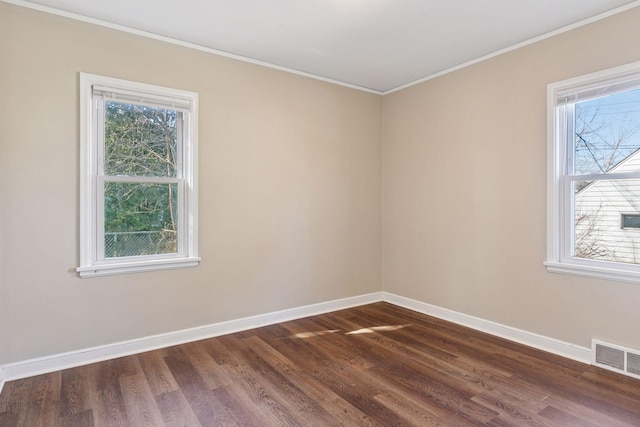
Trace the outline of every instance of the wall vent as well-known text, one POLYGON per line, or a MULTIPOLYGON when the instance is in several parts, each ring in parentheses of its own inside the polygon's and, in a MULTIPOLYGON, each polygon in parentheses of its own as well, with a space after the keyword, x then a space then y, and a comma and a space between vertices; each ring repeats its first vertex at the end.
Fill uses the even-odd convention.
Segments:
POLYGON ((593 339, 592 343, 593 365, 617 372, 635 378, 640 379, 640 351, 593 339))

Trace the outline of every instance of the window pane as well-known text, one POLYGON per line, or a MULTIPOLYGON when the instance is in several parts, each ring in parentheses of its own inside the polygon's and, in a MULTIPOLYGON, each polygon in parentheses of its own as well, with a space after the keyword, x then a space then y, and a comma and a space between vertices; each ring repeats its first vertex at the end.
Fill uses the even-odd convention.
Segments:
POLYGON ((178 129, 178 123, 181 113, 174 110, 108 101, 105 101, 105 152, 104 171, 105 175, 154 176, 176 177, 177 171, 176 164, 178 129))
POLYGON ((105 241, 104 246, 105 258, 173 253, 177 253, 177 184, 149 184, 105 182, 105 241))
POLYGON ((622 214, 621 222, 622 224, 622 228, 631 228, 640 229, 640 214, 622 214))
POLYGON ((627 172, 633 170, 640 170, 640 157, 633 162, 624 161, 640 148, 640 89, 630 91, 581 102, 575 104, 574 174, 606 173, 612 171, 615 167, 615 172, 627 172))
MULTIPOLYGON (((640 179, 621 180, 578 181, 574 183, 574 256, 580 258, 640 264, 640 230, 632 228, 623 228, 621 222, 622 214, 633 216, 640 215, 640 179)), ((634 156, 640 157, 637 152, 634 156)))

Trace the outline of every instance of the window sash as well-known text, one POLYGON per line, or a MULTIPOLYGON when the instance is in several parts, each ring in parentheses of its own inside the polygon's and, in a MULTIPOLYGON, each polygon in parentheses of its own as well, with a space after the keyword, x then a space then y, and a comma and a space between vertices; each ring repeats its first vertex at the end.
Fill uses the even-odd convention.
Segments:
POLYGON ((139 259, 143 258, 154 259, 172 256, 188 256, 187 252, 186 233, 187 231, 185 218, 187 214, 185 207, 185 194, 186 184, 185 180, 180 178, 160 177, 141 177, 137 178, 124 176, 98 176, 96 180, 96 238, 92 250, 95 262, 98 263, 110 262, 108 263, 128 262, 132 259, 139 259), (177 184, 178 193, 177 198, 177 207, 176 211, 177 221, 176 229, 177 237, 177 245, 175 253, 165 253, 161 254, 111 257, 105 257, 105 196, 104 192, 106 182, 128 183, 137 184, 177 184))
POLYGON ((640 272, 640 264, 634 264, 621 262, 579 258, 574 256, 575 246, 575 219, 576 215, 575 204, 575 195, 573 184, 579 181, 592 181, 593 183, 607 181, 615 182, 618 181, 624 181, 635 178, 640 180, 640 172, 636 173, 615 174, 607 175, 603 174, 575 176, 565 176, 561 178, 561 184, 563 203, 561 222, 560 245, 560 261, 570 263, 575 263, 587 265, 602 265, 608 263, 613 263, 618 264, 627 270, 640 272))
MULTIPOLYGON (((591 174, 575 174, 574 167, 575 143, 575 104, 587 100, 586 98, 568 103, 566 97, 559 96, 557 102, 557 119, 563 146, 564 159, 560 181, 562 205, 560 212, 561 233, 560 244, 560 260, 563 262, 589 265, 593 264, 598 265, 609 262, 619 264, 626 269, 640 272, 640 265, 621 263, 614 261, 608 261, 579 258, 575 256, 575 213, 575 195, 572 184, 579 181, 621 181, 640 177, 640 171, 624 172, 614 172, 591 174)), ((622 86, 625 91, 636 89, 640 84, 640 79, 635 79, 632 85, 627 84, 623 86, 613 84, 608 87, 619 93, 622 86)), ((604 97, 612 93, 600 91, 598 97, 604 97)), ((599 85, 601 90, 608 89, 599 85)), ((597 98, 593 95, 591 99, 597 98)))
MULTIPOLYGON (((104 172, 105 152, 105 143, 104 139, 105 135, 106 113, 105 108, 105 99, 100 96, 93 96, 93 105, 95 113, 96 131, 94 135, 94 139, 97 143, 96 161, 96 173, 100 176, 105 176, 104 172)), ((186 133, 189 128, 190 112, 173 109, 180 112, 176 124, 177 128, 176 165, 176 177, 185 177, 185 149, 184 142, 190 136, 186 133)), ((140 103, 135 105, 168 109, 171 107, 156 105, 144 104, 140 103)), ((130 102, 125 100, 124 103, 130 102)))
POLYGON ((189 111, 182 110, 177 121, 176 177, 150 176, 104 175, 105 151, 105 134, 106 120, 105 101, 116 101, 124 103, 133 103, 137 105, 167 109, 176 109, 174 104, 156 102, 155 104, 144 102, 145 98, 141 95, 134 99, 131 94, 136 92, 110 91, 111 98, 105 99, 105 89, 94 85, 92 91, 96 116, 97 132, 95 136, 97 144, 96 172, 97 171, 95 186, 96 202, 95 220, 96 228, 96 238, 92 246, 93 260, 97 263, 109 263, 128 262, 133 259, 156 259, 171 256, 185 256, 185 228, 184 224, 185 208, 185 181, 183 177, 184 166, 183 143, 186 136, 184 132, 187 127, 182 125, 183 121, 189 120, 189 111), (113 257, 105 258, 105 185, 107 182, 140 183, 178 184, 177 227, 177 249, 176 253, 113 257))
MULTIPOLYGON (((576 175, 572 174, 572 153, 575 151, 573 133, 573 129, 569 128, 565 133, 566 161, 564 169, 564 175, 560 177, 560 197, 561 201, 560 218, 561 229, 560 238, 560 258, 561 262, 600 266, 612 263, 619 265, 619 268, 640 273, 640 264, 632 264, 613 261, 595 260, 575 257, 575 193, 573 187, 573 183, 581 181, 590 181, 594 182, 603 181, 623 181, 640 178, 640 171, 636 171, 619 173, 605 173, 576 175)), ((567 116, 565 123, 572 123, 572 111, 568 109, 563 110, 567 116)))

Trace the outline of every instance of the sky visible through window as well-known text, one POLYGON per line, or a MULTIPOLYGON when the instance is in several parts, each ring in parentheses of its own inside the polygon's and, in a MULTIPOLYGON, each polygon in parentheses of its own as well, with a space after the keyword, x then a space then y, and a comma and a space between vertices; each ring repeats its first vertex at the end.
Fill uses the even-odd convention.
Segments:
POLYGON ((588 174, 609 172, 621 162, 640 148, 640 89, 634 90, 577 103, 575 110, 575 143, 574 174, 588 174))

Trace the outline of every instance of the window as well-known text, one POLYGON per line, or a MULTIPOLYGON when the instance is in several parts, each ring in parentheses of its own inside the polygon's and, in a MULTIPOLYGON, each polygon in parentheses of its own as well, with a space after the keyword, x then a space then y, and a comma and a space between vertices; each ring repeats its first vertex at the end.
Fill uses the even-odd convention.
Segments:
POLYGON ((546 267, 549 271, 636 282, 640 282, 640 235, 637 230, 640 226, 640 62, 629 65, 548 85, 549 154, 548 177, 548 242, 546 267))
POLYGON ((95 276, 193 266, 198 265, 197 246, 196 136, 197 126, 197 94, 189 92, 81 73, 80 78, 81 113, 80 265, 77 269, 81 277, 95 276))
POLYGON ((640 229, 640 214, 621 214, 621 228, 626 229, 640 229))

